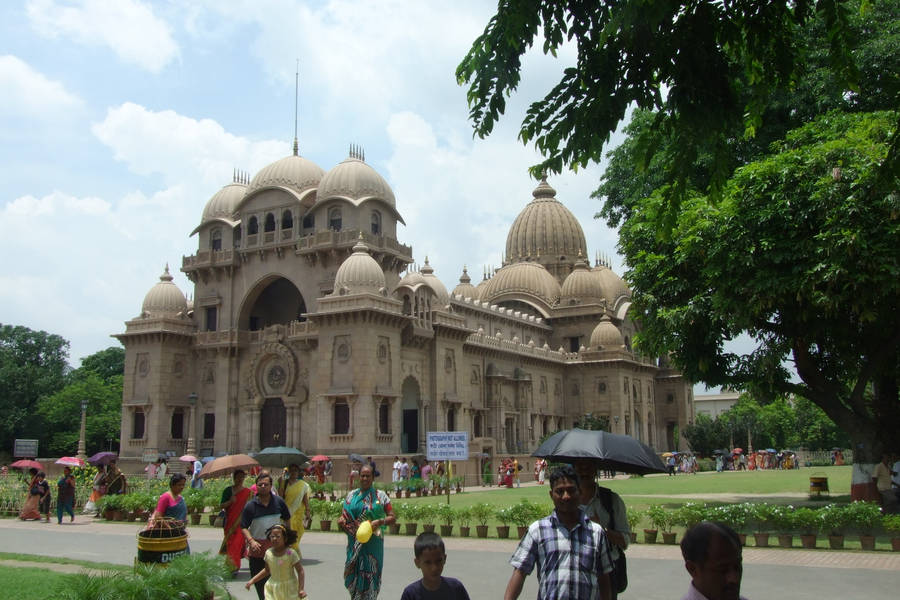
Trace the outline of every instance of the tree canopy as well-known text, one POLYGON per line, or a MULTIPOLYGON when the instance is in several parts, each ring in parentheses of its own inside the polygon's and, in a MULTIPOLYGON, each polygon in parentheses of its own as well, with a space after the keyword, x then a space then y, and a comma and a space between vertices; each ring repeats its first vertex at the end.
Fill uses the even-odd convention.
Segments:
POLYGON ((852 436, 857 457, 866 462, 900 443, 891 425, 898 422, 900 357, 898 251, 900 207, 898 112, 900 80, 900 3, 841 0, 813 2, 555 2, 540 3, 504 2, 457 71, 461 81, 473 81, 468 94, 477 134, 487 135, 504 107, 502 97, 518 84, 519 59, 543 26, 546 51, 555 51, 566 38, 578 46, 578 63, 544 99, 533 104, 519 134, 523 141, 535 140, 550 170, 600 159, 599 149, 629 105, 638 106, 624 143, 614 151, 597 196, 605 200, 601 213, 612 226, 621 225, 619 247, 624 256, 634 299, 633 315, 642 325, 635 342, 645 354, 668 355, 690 380, 752 390, 762 399, 792 394, 811 400, 852 436), (728 349, 727 342, 748 333, 755 348, 742 354, 728 349), (792 361, 800 380, 795 380, 785 362, 792 361))

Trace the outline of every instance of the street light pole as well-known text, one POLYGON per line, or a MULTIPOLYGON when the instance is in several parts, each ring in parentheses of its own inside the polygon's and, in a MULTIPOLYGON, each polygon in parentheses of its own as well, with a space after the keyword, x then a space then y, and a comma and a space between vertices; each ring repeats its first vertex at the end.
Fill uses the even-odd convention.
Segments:
POLYGON ((187 396, 191 407, 190 421, 188 431, 188 437, 186 454, 192 455, 196 455, 195 440, 194 432, 196 428, 196 405, 198 398, 197 393, 192 392, 187 396))
POLYGON ((81 404, 81 414, 80 435, 76 457, 83 460, 87 460, 86 449, 86 410, 88 403, 88 399, 82 399, 81 404))

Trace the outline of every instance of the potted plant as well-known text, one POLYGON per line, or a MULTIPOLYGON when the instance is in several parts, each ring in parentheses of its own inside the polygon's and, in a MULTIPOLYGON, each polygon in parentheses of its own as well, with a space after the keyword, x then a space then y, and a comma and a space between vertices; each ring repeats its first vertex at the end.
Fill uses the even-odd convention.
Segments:
POLYGON ((757 503, 752 505, 751 519, 755 529, 754 533, 755 545, 758 547, 769 547, 769 538, 774 526, 775 514, 780 507, 776 505, 765 503, 757 503))
POLYGON ((664 544, 674 545, 676 542, 677 533, 673 531, 673 527, 677 524, 677 515, 675 511, 664 510, 665 518, 659 525, 662 535, 664 544))
POLYGON ((772 515, 773 524, 775 529, 778 533, 779 546, 783 548, 792 548, 793 532, 795 526, 794 519, 794 509, 791 505, 775 507, 778 510, 773 510, 772 515))
POLYGON ((832 503, 827 505, 818 511, 819 518, 822 531, 827 533, 829 542, 829 547, 833 549, 842 549, 844 545, 845 530, 849 523, 849 515, 845 506, 832 503))
POLYGON ((426 482, 422 479, 417 477, 410 480, 412 482, 413 486, 415 492, 417 497, 422 497, 425 492, 426 482))
POLYGON ((520 539, 525 536, 530 524, 539 517, 537 516, 542 512, 542 508, 536 504, 531 502, 526 499, 522 499, 519 503, 510 508, 510 516, 513 522, 517 527, 517 534, 520 539))
POLYGON ((190 519, 192 525, 199 526, 205 504, 205 499, 200 490, 188 488, 183 495, 190 519))
POLYGON ((871 502, 859 501, 855 501, 846 506, 846 510, 848 514, 848 525, 858 531, 861 546, 863 550, 874 550, 875 546, 875 540, 874 531, 880 522, 882 517, 878 504, 871 502))
POLYGON ((509 537, 509 530, 510 532, 509 524, 513 519, 514 510, 510 507, 501 507, 503 508, 496 509, 494 513, 495 517, 503 524, 497 526, 497 530, 498 538, 505 539, 509 537))
POLYGON ((452 535, 453 523, 457 512, 450 504, 444 503, 435 506, 437 517, 441 524, 440 527, 440 532, 441 536, 448 537, 452 535))
POLYGON ((626 515, 630 531, 630 543, 637 543, 637 534, 636 529, 644 515, 644 512, 638 509, 628 507, 626 510, 626 515))
POLYGON ((394 522, 388 525, 388 530, 390 534, 397 535, 400 533, 401 523, 400 524, 401 519, 405 518, 404 510, 406 505, 402 503, 392 503, 392 509, 395 520, 394 522))
POLYGON ((711 509, 707 509, 706 505, 694 502, 688 502, 679 507, 675 512, 675 523, 683 526, 688 529, 708 518, 711 509))
POLYGON ((416 535, 416 531, 418 526, 418 520, 422 517, 421 505, 414 503, 403 503, 403 513, 405 516, 405 533, 408 535, 416 535))
POLYGON ((463 477, 461 476, 455 476, 450 479, 450 483, 452 487, 454 487, 457 494, 461 493, 462 489, 463 477))
POLYGON ((471 507, 464 507, 456 510, 456 519, 459 524, 459 532, 461 537, 470 537, 470 524, 473 517, 471 507))
POLYGON ((665 509, 659 505, 652 505, 647 509, 646 513, 651 525, 651 529, 644 529, 644 537, 645 543, 656 543, 656 541, 659 529, 663 527, 667 518, 665 509))
POLYGON ((900 514, 891 514, 883 516, 882 520, 882 524, 884 528, 891 536, 892 551, 896 552, 900 552, 900 514))
POLYGON ((474 505, 471 509, 473 518, 476 522, 476 533, 478 538, 486 538, 488 533, 488 522, 493 515, 494 508, 491 504, 482 502, 474 505))
POLYGON ((803 548, 810 549, 815 549, 817 533, 821 525, 821 521, 816 510, 806 507, 797 507, 794 512, 794 526, 799 532, 803 548))
POLYGON ((750 513, 749 507, 745 504, 728 504, 715 507, 709 516, 712 520, 719 521, 729 526, 737 532, 742 545, 746 545, 746 525, 749 519, 750 513))
POLYGON ((323 488, 323 492, 327 494, 330 501, 334 503, 337 499, 335 492, 336 488, 336 484, 333 482, 326 482, 322 484, 323 488))
POLYGON ((424 503, 420 505, 420 516, 423 528, 423 532, 434 532, 435 527, 438 514, 437 509, 438 505, 429 503, 428 505, 424 503))

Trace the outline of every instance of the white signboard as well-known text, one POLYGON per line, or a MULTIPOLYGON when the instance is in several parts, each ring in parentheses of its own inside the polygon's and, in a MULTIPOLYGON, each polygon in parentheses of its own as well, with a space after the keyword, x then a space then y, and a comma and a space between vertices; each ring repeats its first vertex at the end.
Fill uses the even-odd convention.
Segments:
POLYGON ((14 447, 13 456, 17 458, 36 458, 38 453, 38 440, 28 439, 14 439, 14 447))
POLYGON ((427 432, 427 458, 430 461, 441 460, 449 460, 456 461, 468 459, 468 431, 459 431, 457 432, 427 432))

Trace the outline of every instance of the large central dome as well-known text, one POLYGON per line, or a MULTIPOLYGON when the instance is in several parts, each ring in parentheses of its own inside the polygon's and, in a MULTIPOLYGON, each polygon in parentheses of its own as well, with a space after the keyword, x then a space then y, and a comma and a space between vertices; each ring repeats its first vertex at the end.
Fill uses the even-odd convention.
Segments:
POLYGON ((560 202, 555 198, 556 192, 544 178, 533 192, 534 199, 520 213, 509 230, 506 245, 506 260, 510 262, 535 261, 543 264, 561 262, 574 262, 578 256, 587 256, 586 242, 583 230, 574 215, 560 202))

